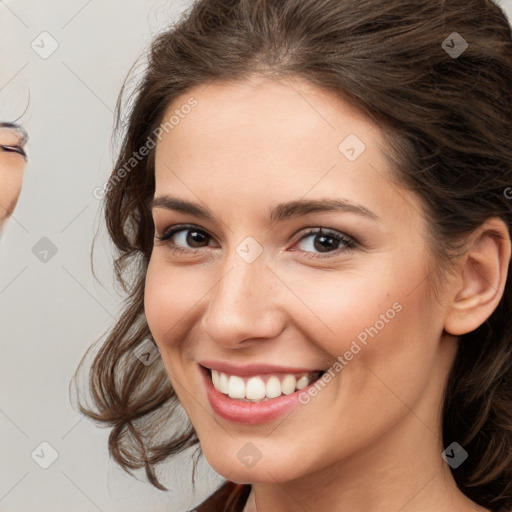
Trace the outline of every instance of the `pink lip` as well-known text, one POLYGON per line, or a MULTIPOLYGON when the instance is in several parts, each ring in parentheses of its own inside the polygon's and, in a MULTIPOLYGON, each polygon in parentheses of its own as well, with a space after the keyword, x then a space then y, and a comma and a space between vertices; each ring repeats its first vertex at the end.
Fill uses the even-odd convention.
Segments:
POLYGON ((299 400, 299 394, 308 391, 309 387, 313 386, 315 382, 304 388, 288 395, 284 395, 264 402, 245 402, 231 398, 215 389, 207 369, 199 367, 206 389, 206 393, 210 404, 212 408, 218 415, 227 420, 239 423, 252 425, 275 419, 293 407, 301 404, 299 400))
POLYGON ((291 374, 297 374, 307 372, 314 372, 322 370, 294 367, 289 367, 269 365, 266 364, 236 365, 226 362, 207 360, 198 362, 201 366, 226 373, 230 375, 245 376, 252 376, 266 374, 282 373, 291 374))

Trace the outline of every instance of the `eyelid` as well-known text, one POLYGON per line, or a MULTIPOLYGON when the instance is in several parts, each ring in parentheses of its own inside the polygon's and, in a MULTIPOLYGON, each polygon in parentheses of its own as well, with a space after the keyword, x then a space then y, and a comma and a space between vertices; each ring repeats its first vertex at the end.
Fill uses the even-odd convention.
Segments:
POLYGON ((3 151, 16 153, 22 155, 26 160, 27 156, 27 155, 25 151, 22 146, 14 145, 4 145, 0 144, 0 149, 3 151))

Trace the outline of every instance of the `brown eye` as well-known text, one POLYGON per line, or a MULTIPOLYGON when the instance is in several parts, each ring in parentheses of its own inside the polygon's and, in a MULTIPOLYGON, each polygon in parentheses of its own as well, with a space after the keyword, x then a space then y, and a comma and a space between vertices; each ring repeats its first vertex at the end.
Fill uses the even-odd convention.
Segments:
POLYGON ((168 229, 161 235, 156 235, 155 237, 162 245, 166 245, 172 252, 183 254, 192 254, 195 250, 204 249, 210 247, 209 243, 212 239, 211 235, 193 225, 186 224, 174 226, 168 229))
POLYGON ((300 250, 305 256, 315 258, 328 257, 338 255, 342 252, 348 252, 357 248, 358 244, 354 239, 340 232, 332 230, 326 230, 319 228, 317 229, 311 229, 301 236, 295 245, 304 244, 306 250, 300 250), (310 239, 310 243, 304 243, 306 239, 310 239))

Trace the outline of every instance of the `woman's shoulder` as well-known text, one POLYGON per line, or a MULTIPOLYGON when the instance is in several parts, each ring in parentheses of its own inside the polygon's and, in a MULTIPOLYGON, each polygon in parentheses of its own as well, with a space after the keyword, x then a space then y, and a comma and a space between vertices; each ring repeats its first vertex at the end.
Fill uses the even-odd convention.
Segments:
POLYGON ((230 481, 226 481, 211 495, 199 505, 192 509, 193 512, 242 512, 251 490, 251 484, 237 484, 230 481))

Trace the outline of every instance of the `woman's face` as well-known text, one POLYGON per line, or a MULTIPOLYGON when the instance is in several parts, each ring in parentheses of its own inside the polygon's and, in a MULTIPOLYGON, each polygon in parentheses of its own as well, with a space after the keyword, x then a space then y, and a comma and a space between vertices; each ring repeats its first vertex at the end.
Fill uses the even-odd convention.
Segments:
POLYGON ((25 167, 26 161, 25 153, 23 148, 26 142, 27 136, 23 129, 19 126, 8 123, 0 123, 0 226, 15 208, 21 189, 23 173, 25 167))
MULTIPOLYGON (((375 462, 375 457, 395 457, 400 448, 440 459, 439 412, 444 383, 455 353, 452 343, 442 343, 444 309, 429 291, 425 220, 417 197, 391 183, 392 168, 381 151, 380 129, 344 102, 302 81, 274 82, 263 79, 251 82, 219 83, 196 87, 176 100, 163 118, 166 122, 177 108, 183 114, 159 142, 156 152, 156 186, 153 213, 156 235, 165 235, 173 225, 190 224, 193 228, 175 233, 164 242, 155 241, 146 277, 145 308, 148 324, 160 351, 171 382, 198 435, 207 461, 218 473, 236 482, 284 482, 343 464, 355 469, 357 461, 375 462), (280 390, 286 396, 255 405, 215 392, 200 363, 210 367, 225 362, 238 366, 262 364, 284 367, 275 375, 280 381, 295 370, 327 370, 330 376, 296 392, 280 390), (209 218, 177 208, 175 198, 211 212, 209 218), (337 209, 306 204, 326 201, 347 203, 337 209), (198 102, 193 109, 183 107, 192 96, 198 102)), ((226 372, 240 376, 261 375, 250 383, 251 391, 270 390, 268 370, 248 368, 226 372)), ((236 397, 238 380, 232 382, 231 394, 236 397)))

